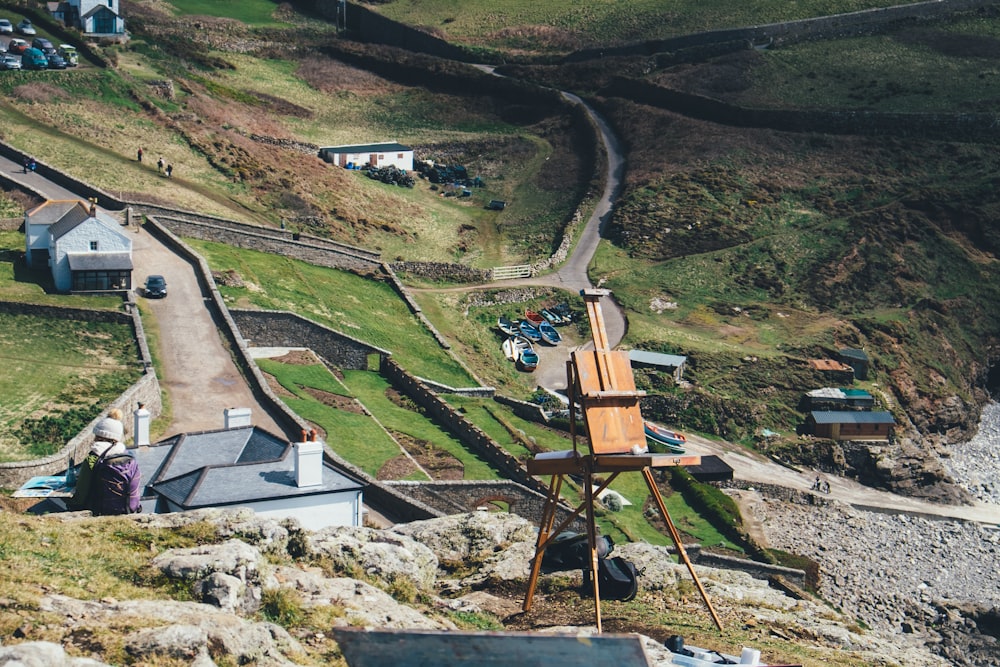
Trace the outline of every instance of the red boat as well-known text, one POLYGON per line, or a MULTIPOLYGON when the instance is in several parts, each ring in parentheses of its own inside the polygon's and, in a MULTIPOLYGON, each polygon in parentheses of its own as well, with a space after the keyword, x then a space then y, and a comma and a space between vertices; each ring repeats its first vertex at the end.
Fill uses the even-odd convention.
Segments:
POLYGON ((543 322, 547 320, 540 314, 534 311, 525 309, 525 318, 530 322, 536 327, 543 322))

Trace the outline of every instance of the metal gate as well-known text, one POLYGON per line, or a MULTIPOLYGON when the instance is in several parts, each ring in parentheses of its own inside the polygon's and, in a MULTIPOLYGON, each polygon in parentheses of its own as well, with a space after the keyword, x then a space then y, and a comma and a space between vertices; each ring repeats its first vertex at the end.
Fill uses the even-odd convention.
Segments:
POLYGON ((525 278, 531 276, 531 265, 516 265, 518 266, 496 267, 492 268, 492 276, 493 280, 504 280, 518 278, 525 278))

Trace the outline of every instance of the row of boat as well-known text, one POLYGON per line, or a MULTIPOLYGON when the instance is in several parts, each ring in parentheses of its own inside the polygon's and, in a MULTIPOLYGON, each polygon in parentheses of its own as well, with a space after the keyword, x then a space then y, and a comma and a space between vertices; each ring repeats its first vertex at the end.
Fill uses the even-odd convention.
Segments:
POLYGON ((525 319, 516 321, 501 315, 498 319, 498 329, 509 337, 522 337, 533 343, 543 342, 549 345, 557 345, 562 342, 562 337, 552 324, 532 311, 527 310, 525 319), (534 315, 540 319, 535 320, 531 319, 528 314, 534 315))

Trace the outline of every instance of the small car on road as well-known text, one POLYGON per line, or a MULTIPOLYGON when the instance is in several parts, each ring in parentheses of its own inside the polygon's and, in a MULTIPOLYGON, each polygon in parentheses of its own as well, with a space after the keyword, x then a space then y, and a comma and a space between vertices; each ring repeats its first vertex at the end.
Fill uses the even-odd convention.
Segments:
POLYGON ((9 41, 7 48, 9 54, 16 55, 22 55, 26 49, 30 48, 29 44, 26 40, 18 38, 14 38, 9 41))
POLYGON ((21 70, 21 62, 19 57, 7 54, 2 55, 4 56, 0 56, 0 70, 21 70))
POLYGON ((74 67, 78 65, 79 55, 76 47, 68 44, 60 44, 58 48, 57 53, 65 59, 69 67, 74 67))
POLYGON ((16 29, 18 33, 23 35, 32 36, 36 35, 36 31, 30 19, 25 18, 18 24, 16 29))
POLYGON ((32 47, 25 49, 21 56, 21 65, 23 70, 44 70, 48 68, 48 60, 44 54, 39 50, 32 47))
POLYGON ((167 285, 165 279, 162 275, 149 275, 146 279, 143 292, 147 298, 165 298, 167 295, 167 285))
POLYGON ((47 68, 50 69, 66 69, 68 65, 66 60, 56 53, 55 52, 46 55, 48 63, 47 68))
POLYGON ((13 26, 9 19, 0 19, 0 34, 5 34, 9 35, 13 34, 14 30, 13 26))

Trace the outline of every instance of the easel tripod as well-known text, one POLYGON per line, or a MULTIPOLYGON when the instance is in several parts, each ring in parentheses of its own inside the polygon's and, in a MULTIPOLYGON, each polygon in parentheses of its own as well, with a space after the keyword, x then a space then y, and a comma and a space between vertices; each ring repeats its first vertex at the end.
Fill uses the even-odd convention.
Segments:
POLYGON ((567 386, 571 411, 577 403, 581 406, 590 443, 591 454, 580 454, 577 445, 575 415, 571 414, 570 425, 573 449, 540 454, 528 462, 527 469, 531 475, 552 475, 544 506, 523 611, 530 611, 545 549, 553 539, 584 512, 590 556, 590 566, 597 630, 602 631, 598 573, 597 537, 594 512, 594 499, 623 472, 640 472, 665 522, 680 559, 687 567, 717 627, 722 631, 722 624, 684 549, 680 536, 668 513, 652 473, 653 468, 699 464, 702 457, 647 453, 643 423, 639 408, 639 399, 645 393, 636 389, 627 353, 610 351, 599 301, 600 297, 610 293, 606 290, 589 289, 581 292, 586 304, 595 346, 594 351, 575 351, 567 365, 567 386), (559 507, 563 480, 568 474, 583 478, 584 500, 557 527, 553 528, 559 507), (594 476, 608 475, 598 488, 594 490, 594 476))

